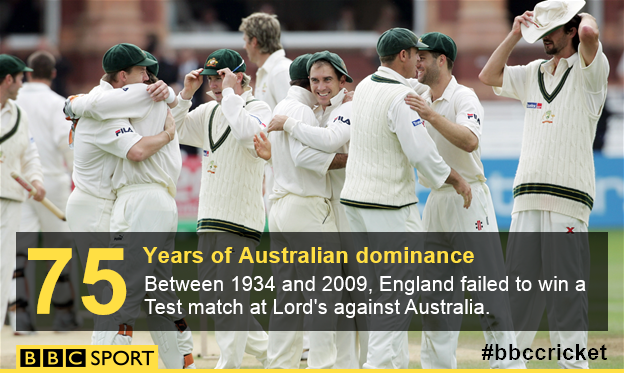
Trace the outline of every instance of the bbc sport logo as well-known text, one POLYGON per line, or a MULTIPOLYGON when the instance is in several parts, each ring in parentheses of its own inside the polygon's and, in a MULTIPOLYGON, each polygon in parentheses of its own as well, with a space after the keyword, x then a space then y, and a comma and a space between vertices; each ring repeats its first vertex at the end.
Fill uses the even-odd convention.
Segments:
POLYGON ((17 346, 17 369, 28 368, 83 368, 103 370, 126 370, 139 371, 158 369, 158 359, 157 346, 62 346, 54 345, 48 346, 31 345, 27 346, 17 346))

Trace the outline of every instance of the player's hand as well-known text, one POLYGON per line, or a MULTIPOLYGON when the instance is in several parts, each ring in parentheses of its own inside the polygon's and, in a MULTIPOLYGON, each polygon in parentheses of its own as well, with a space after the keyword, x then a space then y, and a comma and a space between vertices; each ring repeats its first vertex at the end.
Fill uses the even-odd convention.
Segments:
POLYGON ((203 76, 199 74, 203 71, 203 67, 199 69, 193 70, 186 75, 184 79, 184 87, 180 93, 182 99, 186 100, 190 100, 193 96, 196 91, 202 86, 203 82, 203 76))
POLYGON ((408 106, 413 110, 417 112, 421 118, 427 121, 431 122, 432 118, 436 113, 429 105, 423 97, 411 93, 406 96, 405 101, 408 106))
POLYGON ((165 122, 164 131, 167 132, 170 137, 171 140, 175 138, 176 130, 175 121, 171 111, 168 107, 167 109, 167 117, 165 122))
POLYGON ((471 204, 472 196, 470 184, 453 169, 451 169, 451 172, 445 182, 452 185, 458 194, 462 196, 464 200, 464 204, 463 207, 467 209, 469 208, 471 204))
POLYGON ((517 35, 521 35, 521 24, 523 24, 527 27, 531 26, 530 25, 530 24, 534 24, 533 19, 533 11, 527 11, 521 15, 514 18, 514 20, 512 28, 512 34, 517 35))
POLYGON ((234 73, 228 68, 224 68, 217 71, 217 73, 221 76, 222 80, 222 90, 223 90, 227 88, 233 88, 236 86, 237 80, 237 75, 234 73))
POLYGON ((342 103, 344 104, 345 103, 349 102, 353 100, 354 92, 355 91, 350 91, 346 93, 342 103))
POLYGON ((259 136, 257 135, 254 136, 254 147, 256 152, 259 157, 267 161, 271 159, 271 144, 264 132, 260 132, 259 136))
POLYGON ((285 123, 289 118, 288 116, 282 115, 275 115, 270 122, 268 127, 267 132, 279 131, 283 131, 283 128, 285 123))
POLYGON ((155 83, 151 84, 147 87, 147 91, 150 95, 153 101, 158 102, 166 100, 169 96, 169 87, 164 81, 160 80, 155 83))
POLYGON ((37 192, 33 197, 34 200, 40 202, 45 198, 46 192, 42 182, 38 180, 35 180, 31 182, 32 186, 37 190, 37 192))
POLYGON ((79 117, 74 114, 76 113, 73 112, 71 104, 73 100, 79 97, 83 96, 83 94, 78 94, 80 95, 73 95, 68 97, 65 101, 63 111, 65 115, 67 120, 77 120, 79 117))

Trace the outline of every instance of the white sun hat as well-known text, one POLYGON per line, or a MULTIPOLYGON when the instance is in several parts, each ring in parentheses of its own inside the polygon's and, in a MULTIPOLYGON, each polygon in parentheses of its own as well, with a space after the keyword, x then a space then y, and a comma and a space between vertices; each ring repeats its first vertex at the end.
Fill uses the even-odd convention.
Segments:
POLYGON ((568 22, 582 9, 585 4, 584 0, 548 0, 538 3, 535 7, 533 17, 533 21, 528 28, 523 24, 521 24, 521 30, 523 38, 529 43, 534 43, 556 28, 560 26, 564 25, 568 22))

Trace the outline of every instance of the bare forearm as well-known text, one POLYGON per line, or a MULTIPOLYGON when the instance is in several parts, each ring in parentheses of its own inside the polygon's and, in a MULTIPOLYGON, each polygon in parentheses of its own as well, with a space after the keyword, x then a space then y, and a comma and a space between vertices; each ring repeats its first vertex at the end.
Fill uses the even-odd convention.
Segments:
POLYGON ((590 65, 593 61, 597 52, 599 44, 599 29, 594 17, 587 13, 581 13, 582 16, 578 31, 580 40, 580 52, 586 65, 590 65))
POLYGON ((454 123, 442 116, 436 113, 428 122, 443 136, 450 142, 457 147, 467 152, 471 152, 478 148, 478 138, 471 130, 464 126, 454 123))
POLYGON ((505 66, 511 53, 521 38, 523 36, 519 33, 517 34, 510 32, 505 39, 494 52, 479 75, 479 78, 481 82, 489 86, 501 87, 503 83, 503 74, 505 66))
POLYGON ((130 149, 127 155, 128 159, 136 162, 140 162, 150 157, 157 152, 164 146, 170 142, 173 136, 164 131, 156 135, 143 137, 130 149))
POLYGON ((329 167, 329 170, 340 169, 345 168, 348 156, 348 154, 342 153, 337 153, 331 163, 329 167))

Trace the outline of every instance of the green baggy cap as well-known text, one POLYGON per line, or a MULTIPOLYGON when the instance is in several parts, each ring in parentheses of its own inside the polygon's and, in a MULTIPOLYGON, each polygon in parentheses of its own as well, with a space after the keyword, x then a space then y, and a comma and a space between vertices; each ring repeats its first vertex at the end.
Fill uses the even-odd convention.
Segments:
POLYGON ((204 69, 199 75, 218 75, 217 71, 228 67, 232 72, 246 72, 246 65, 243 59, 239 53, 230 49, 220 49, 210 54, 204 65, 204 69))
POLYGON ((408 50, 413 47, 418 48, 425 48, 429 46, 420 41, 418 37, 410 30, 403 28, 392 28, 383 33, 378 40, 377 45, 377 52, 380 57, 388 56, 397 54, 402 50, 408 50))
POLYGON ((146 67, 147 71, 151 73, 155 76, 158 76, 159 68, 158 60, 149 52, 148 51, 144 51, 148 59, 149 59, 156 62, 156 64, 154 65, 148 66, 146 67))
POLYGON ((133 66, 151 66, 158 63, 149 59, 144 51, 135 45, 127 43, 121 43, 110 48, 105 54, 103 58, 103 68, 106 73, 116 72, 133 66))
POLYGON ((292 80, 307 79, 309 75, 307 67, 307 63, 312 56, 312 54, 303 54, 294 59, 289 68, 290 79, 292 80))
POLYGON ((350 83, 354 81, 348 74, 346 66, 343 60, 337 54, 327 51, 321 51, 313 54, 308 61, 306 67, 308 75, 310 71, 313 64, 317 61, 321 60, 325 60, 329 62, 335 69, 342 73, 346 77, 346 81, 350 83))
POLYGON ((8 74, 14 74, 20 72, 32 72, 33 70, 27 67, 23 61, 17 57, 11 55, 5 54, 0 54, 0 81, 4 79, 8 74))
POLYGON ((457 54, 457 47, 455 43, 452 38, 444 34, 437 32, 431 32, 423 35, 420 40, 424 43, 428 45, 427 47, 419 48, 419 50, 428 51, 432 51, 444 54, 445 56, 453 61, 455 61, 457 54))

